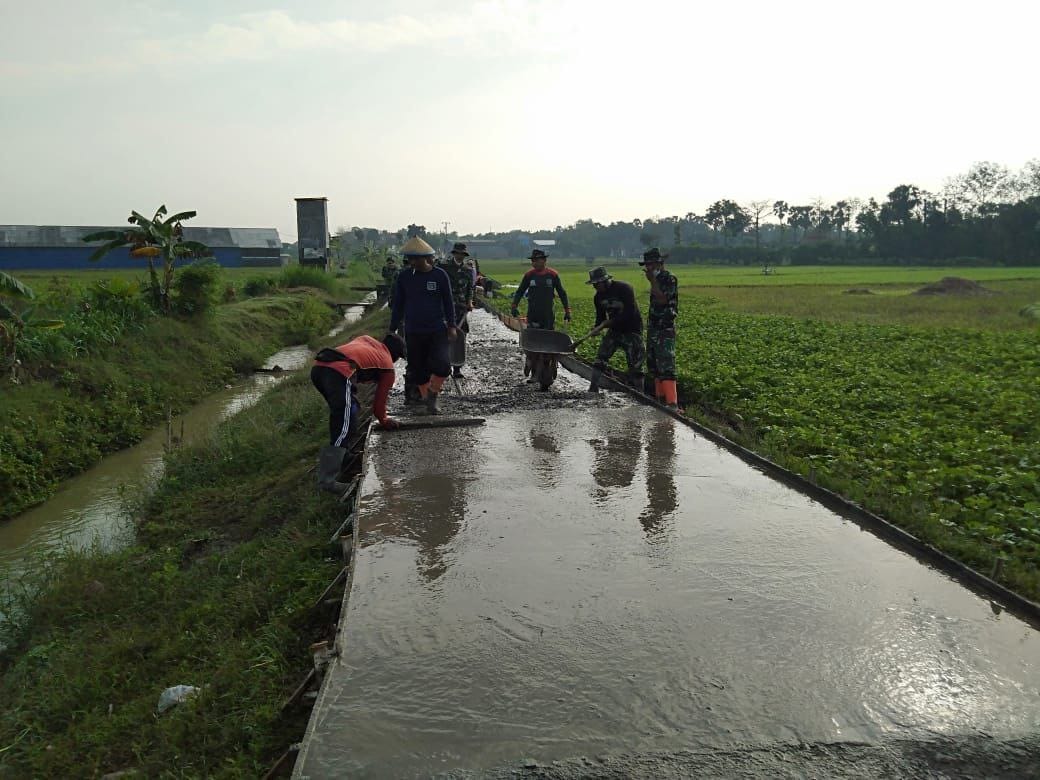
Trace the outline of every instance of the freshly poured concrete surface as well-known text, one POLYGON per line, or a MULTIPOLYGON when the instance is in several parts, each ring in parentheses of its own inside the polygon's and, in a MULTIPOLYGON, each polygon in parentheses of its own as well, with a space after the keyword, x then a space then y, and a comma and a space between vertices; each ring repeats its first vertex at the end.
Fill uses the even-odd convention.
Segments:
POLYGON ((656 776, 672 760, 689 759, 668 776, 679 776, 697 766, 728 775, 711 756, 746 756, 745 765, 779 775, 802 755, 798 745, 831 746, 869 774, 872 764, 857 753, 877 745, 895 768, 914 745, 935 741, 956 767, 959 747, 983 774, 997 774, 1005 762, 1012 777, 1030 765, 1040 727, 1040 642, 1035 630, 806 497, 768 478, 664 415, 608 396, 575 405, 564 380, 559 401, 521 385, 515 393, 558 408, 496 413, 484 427, 385 434, 372 442, 360 510, 362 542, 340 640, 344 655, 331 669, 295 770, 300 777, 399 777, 496 772, 537 764, 563 776, 656 776))

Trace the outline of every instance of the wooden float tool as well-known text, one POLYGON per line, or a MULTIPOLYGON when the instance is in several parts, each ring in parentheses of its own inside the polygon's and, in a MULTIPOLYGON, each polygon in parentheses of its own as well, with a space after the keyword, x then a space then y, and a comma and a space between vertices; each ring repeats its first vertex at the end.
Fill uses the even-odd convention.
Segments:
MULTIPOLYGON (((453 417, 422 417, 418 418, 395 418, 399 425, 399 431, 435 428, 466 427, 478 426, 485 423, 485 418, 453 417)), ((392 432, 374 426, 373 431, 384 433, 392 432)))

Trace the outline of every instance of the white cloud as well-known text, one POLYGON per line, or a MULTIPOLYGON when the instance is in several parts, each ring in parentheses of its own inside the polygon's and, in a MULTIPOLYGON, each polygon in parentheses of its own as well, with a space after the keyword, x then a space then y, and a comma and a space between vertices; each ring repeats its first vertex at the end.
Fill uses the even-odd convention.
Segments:
POLYGON ((127 72, 143 66, 204 66, 227 62, 268 61, 291 52, 335 52, 353 54, 385 53, 406 48, 435 47, 439 55, 499 56, 530 52, 565 52, 582 18, 595 7, 584 0, 524 2, 520 0, 481 0, 460 13, 398 14, 375 21, 341 17, 318 22, 301 20, 285 9, 243 14, 213 22, 200 32, 161 37, 144 30, 137 35, 103 43, 120 46, 118 55, 96 53, 107 49, 104 44, 75 58, 52 57, 36 60, 0 60, 0 77, 67 76, 127 72))

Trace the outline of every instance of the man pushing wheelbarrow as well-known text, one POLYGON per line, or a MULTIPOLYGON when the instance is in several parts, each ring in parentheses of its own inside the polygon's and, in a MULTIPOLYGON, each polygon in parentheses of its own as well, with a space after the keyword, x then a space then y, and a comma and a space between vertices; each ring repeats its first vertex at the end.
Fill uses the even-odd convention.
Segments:
MULTIPOLYGON (((519 318, 519 303, 526 295, 527 301, 527 327, 521 333, 521 345, 525 344, 525 330, 554 330, 554 300, 557 295, 564 307, 564 322, 570 322, 571 314, 568 299, 557 272, 547 266, 548 255, 540 249, 534 249, 529 258, 533 267, 525 273, 513 297, 511 315, 519 318)), ((530 382, 539 384, 540 390, 547 390, 556 377, 556 359, 553 353, 526 349, 526 359, 524 372, 530 382)))

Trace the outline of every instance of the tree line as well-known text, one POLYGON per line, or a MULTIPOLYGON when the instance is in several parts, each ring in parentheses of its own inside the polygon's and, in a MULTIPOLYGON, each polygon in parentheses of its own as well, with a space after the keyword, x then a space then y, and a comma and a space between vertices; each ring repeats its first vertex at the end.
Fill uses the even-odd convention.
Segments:
POLYGON ((885 264, 989 264, 1026 265, 1040 262, 1040 159, 1033 159, 1016 172, 996 162, 978 162, 965 173, 949 178, 937 194, 912 184, 899 184, 882 201, 850 197, 830 204, 820 199, 800 204, 768 198, 741 203, 731 199, 719 199, 699 213, 601 223, 586 218, 569 225, 534 231, 518 229, 467 235, 429 231, 420 224, 393 231, 363 228, 340 229, 338 236, 344 245, 394 246, 413 234, 448 241, 484 238, 502 244, 510 256, 520 256, 530 249, 531 238, 556 240, 556 257, 636 257, 649 246, 667 247, 673 262, 726 262, 740 264, 823 264, 867 262, 885 264))

